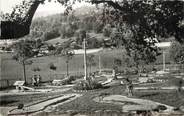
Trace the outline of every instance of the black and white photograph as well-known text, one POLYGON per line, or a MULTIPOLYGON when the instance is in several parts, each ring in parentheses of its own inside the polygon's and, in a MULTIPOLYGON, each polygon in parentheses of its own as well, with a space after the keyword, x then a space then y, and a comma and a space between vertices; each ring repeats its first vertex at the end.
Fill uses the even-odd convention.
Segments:
POLYGON ((184 0, 0 0, 0 116, 184 116, 184 0))

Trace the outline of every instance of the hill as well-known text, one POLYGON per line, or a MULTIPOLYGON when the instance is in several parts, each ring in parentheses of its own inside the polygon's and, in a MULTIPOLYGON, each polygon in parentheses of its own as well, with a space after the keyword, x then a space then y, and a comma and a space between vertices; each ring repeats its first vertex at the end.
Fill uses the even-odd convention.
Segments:
POLYGON ((91 16, 93 14, 98 13, 102 10, 98 8, 98 10, 96 6, 81 6, 83 7, 76 8, 73 12, 75 16, 79 18, 83 18, 89 16, 91 16))
MULTIPOLYGON (((77 8, 74 10, 68 15, 60 14, 56 14, 44 17, 35 18, 32 23, 31 25, 30 34, 27 36, 30 37, 32 39, 37 38, 41 39, 44 41, 50 40, 61 36, 63 38, 68 38, 76 36, 76 32, 81 29, 84 29, 89 32, 95 30, 93 29, 97 27, 95 25, 99 26, 97 25, 99 24, 95 24, 96 22, 95 17, 100 11, 100 9, 98 9, 94 6, 88 7, 82 6, 84 7, 77 8), (88 20, 91 19, 93 20, 88 20), (93 24, 93 28, 92 26, 93 24)), ((101 28, 97 30, 102 30, 103 28, 104 27, 99 27, 101 28)))

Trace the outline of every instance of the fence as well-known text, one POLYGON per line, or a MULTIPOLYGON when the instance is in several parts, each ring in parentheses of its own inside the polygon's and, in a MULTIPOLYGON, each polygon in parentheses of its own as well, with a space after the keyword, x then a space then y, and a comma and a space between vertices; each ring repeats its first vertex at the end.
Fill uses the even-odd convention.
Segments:
POLYGON ((18 80, 15 79, 2 79, 4 80, 0 80, 0 88, 2 88, 0 89, 9 87, 13 86, 14 82, 18 80))

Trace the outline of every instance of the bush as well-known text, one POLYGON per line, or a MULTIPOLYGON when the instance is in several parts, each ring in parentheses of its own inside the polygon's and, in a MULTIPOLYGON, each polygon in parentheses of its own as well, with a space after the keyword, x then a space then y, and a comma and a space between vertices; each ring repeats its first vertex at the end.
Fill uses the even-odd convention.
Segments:
POLYGON ((77 82, 75 86, 74 85, 74 89, 79 90, 89 90, 89 83, 87 81, 83 80, 78 82, 77 82))
POLYGON ((126 68, 124 71, 125 74, 129 75, 134 74, 138 74, 138 70, 134 67, 130 68, 126 68))
POLYGON ((106 37, 110 37, 111 33, 111 29, 110 25, 108 25, 104 27, 103 30, 103 35, 106 37))
POLYGON ((102 84, 101 84, 96 81, 91 81, 89 82, 90 84, 90 88, 93 89, 97 89, 102 88, 102 84))
POLYGON ((76 80, 76 76, 70 76, 66 77, 62 82, 62 85, 71 84, 73 80, 74 82, 76 80))
POLYGON ((43 36, 43 40, 46 41, 47 41, 60 36, 60 33, 58 29, 51 29, 53 30, 46 31, 43 36))
POLYGON ((52 63, 51 64, 50 62, 49 67, 51 70, 56 70, 58 68, 52 63))
POLYGON ((79 81, 74 87, 75 90, 90 90, 102 88, 102 85, 96 81, 92 80, 94 81, 85 80, 81 80, 83 81, 79 81))

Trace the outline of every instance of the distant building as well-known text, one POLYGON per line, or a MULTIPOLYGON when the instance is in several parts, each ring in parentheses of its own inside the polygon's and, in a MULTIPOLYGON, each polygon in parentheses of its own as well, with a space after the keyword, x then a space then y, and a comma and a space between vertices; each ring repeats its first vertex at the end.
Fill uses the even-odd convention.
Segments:
POLYGON ((16 41, 17 43, 17 40, 13 40, 7 39, 9 40, 0 40, 0 47, 7 47, 15 43, 16 41))
POLYGON ((9 40, 0 40, 0 52, 13 52, 15 51, 10 48, 10 46, 14 44, 17 40, 13 40, 7 39, 9 40))
POLYGON ((171 42, 159 42, 161 43, 156 43, 155 46, 157 46, 157 47, 162 49, 163 53, 162 52, 163 58, 163 71, 167 70, 166 69, 166 54, 168 53, 168 49, 171 45, 171 42))
POLYGON ((158 43, 155 43, 155 47, 156 46, 160 48, 169 48, 171 46, 171 42, 162 42, 158 43))

